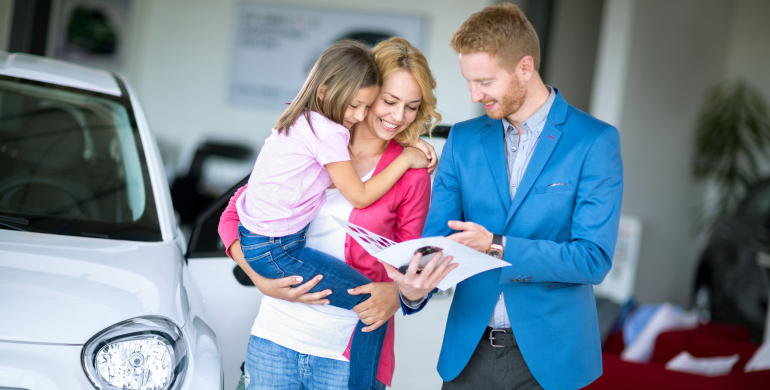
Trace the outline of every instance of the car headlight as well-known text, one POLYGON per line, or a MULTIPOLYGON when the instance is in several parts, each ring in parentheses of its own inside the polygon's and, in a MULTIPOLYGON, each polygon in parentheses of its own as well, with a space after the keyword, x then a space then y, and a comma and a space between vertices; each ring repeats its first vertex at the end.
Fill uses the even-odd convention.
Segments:
POLYGON ((90 339, 85 345, 82 351, 82 361, 85 372, 96 388, 104 390, 171 390, 179 388, 187 368, 187 348, 181 329, 171 321, 161 317, 150 316, 130 319, 107 328, 90 339))

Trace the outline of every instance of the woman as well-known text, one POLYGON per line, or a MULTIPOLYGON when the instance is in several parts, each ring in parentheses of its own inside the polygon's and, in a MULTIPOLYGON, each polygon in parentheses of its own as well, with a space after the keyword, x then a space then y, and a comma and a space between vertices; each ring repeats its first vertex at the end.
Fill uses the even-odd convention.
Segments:
MULTIPOLYGON (((430 179, 427 169, 409 170, 383 197, 365 209, 355 209, 334 189, 326 190, 327 201, 309 227, 306 245, 344 260, 375 282, 350 291, 354 294, 372 294, 369 299, 355 307, 353 312, 323 304, 330 290, 304 295, 322 275, 297 288, 290 287, 302 281, 292 277, 272 280, 262 278, 250 269, 245 262, 237 237, 237 213, 234 205, 243 188, 234 195, 220 222, 219 232, 229 253, 241 266, 265 295, 252 330, 245 366, 247 389, 298 388, 348 389, 349 362, 343 356, 347 356, 350 337, 359 318, 368 325, 363 331, 373 330, 387 322, 388 327, 376 377, 382 386, 390 385, 394 369, 394 321, 388 321, 399 308, 398 286, 387 277, 384 267, 353 240, 330 216, 343 219, 398 242, 420 237, 428 209, 430 193, 430 179)), ((403 38, 392 38, 379 44, 372 50, 384 82, 380 94, 372 105, 364 121, 357 123, 352 130, 349 148, 352 162, 357 173, 364 181, 379 172, 398 156, 403 148, 398 144, 411 144, 441 120, 441 116, 436 112, 435 81, 422 54, 403 38)), ((334 291, 336 295, 350 292, 334 291)))

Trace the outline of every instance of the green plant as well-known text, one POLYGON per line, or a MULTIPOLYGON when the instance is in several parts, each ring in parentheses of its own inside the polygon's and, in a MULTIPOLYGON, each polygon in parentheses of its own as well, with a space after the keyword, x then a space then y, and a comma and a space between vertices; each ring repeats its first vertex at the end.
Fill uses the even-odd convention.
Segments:
POLYGON ((700 227, 707 226, 731 213, 746 190, 765 176, 770 154, 770 119, 768 115, 768 105, 761 93, 743 81, 739 80, 720 84, 712 88, 699 116, 695 133, 695 149, 692 170, 694 177, 698 180, 710 180, 718 187, 718 197, 714 207, 702 214, 700 227))

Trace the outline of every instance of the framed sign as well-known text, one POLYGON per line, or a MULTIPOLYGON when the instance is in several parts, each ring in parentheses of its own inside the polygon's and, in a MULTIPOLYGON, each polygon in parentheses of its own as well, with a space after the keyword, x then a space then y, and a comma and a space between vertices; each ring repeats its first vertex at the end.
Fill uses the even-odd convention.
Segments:
POLYGON ((229 92, 229 99, 232 103, 281 110, 296 96, 313 64, 326 48, 341 39, 353 39, 362 41, 372 46, 381 40, 394 36, 402 36, 420 49, 423 33, 423 18, 418 16, 405 16, 338 10, 317 9, 252 3, 241 3, 238 8, 229 92))
POLYGON ((625 215, 621 215, 619 226, 617 242, 615 248, 611 269, 601 284, 593 287, 596 295, 607 298, 620 305, 626 303, 633 295, 635 284, 641 239, 642 231, 642 222, 638 217, 625 215))

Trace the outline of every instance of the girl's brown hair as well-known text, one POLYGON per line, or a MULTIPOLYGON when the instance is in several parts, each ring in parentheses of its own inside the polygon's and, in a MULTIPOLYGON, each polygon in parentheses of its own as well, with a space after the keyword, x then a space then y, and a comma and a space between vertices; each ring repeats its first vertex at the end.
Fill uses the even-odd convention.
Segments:
POLYGON ((381 85, 381 78, 371 51, 362 43, 351 40, 342 40, 329 47, 319 58, 314 65, 298 94, 278 119, 274 127, 277 131, 288 133, 289 129, 304 112, 312 131, 312 123, 310 123, 310 112, 314 110, 342 126, 346 110, 352 101, 359 89, 381 85), (326 88, 323 100, 319 96, 319 91, 322 87, 326 88))
POLYGON ((440 122, 442 117, 436 110, 437 100, 434 93, 436 86, 436 81, 430 70, 425 56, 405 39, 398 37, 394 37, 377 44, 372 51, 377 65, 383 79, 394 72, 405 70, 414 76, 422 91, 422 99, 415 120, 404 131, 397 135, 396 141, 403 145, 414 145, 420 136, 426 133, 430 134, 433 128, 440 122))

